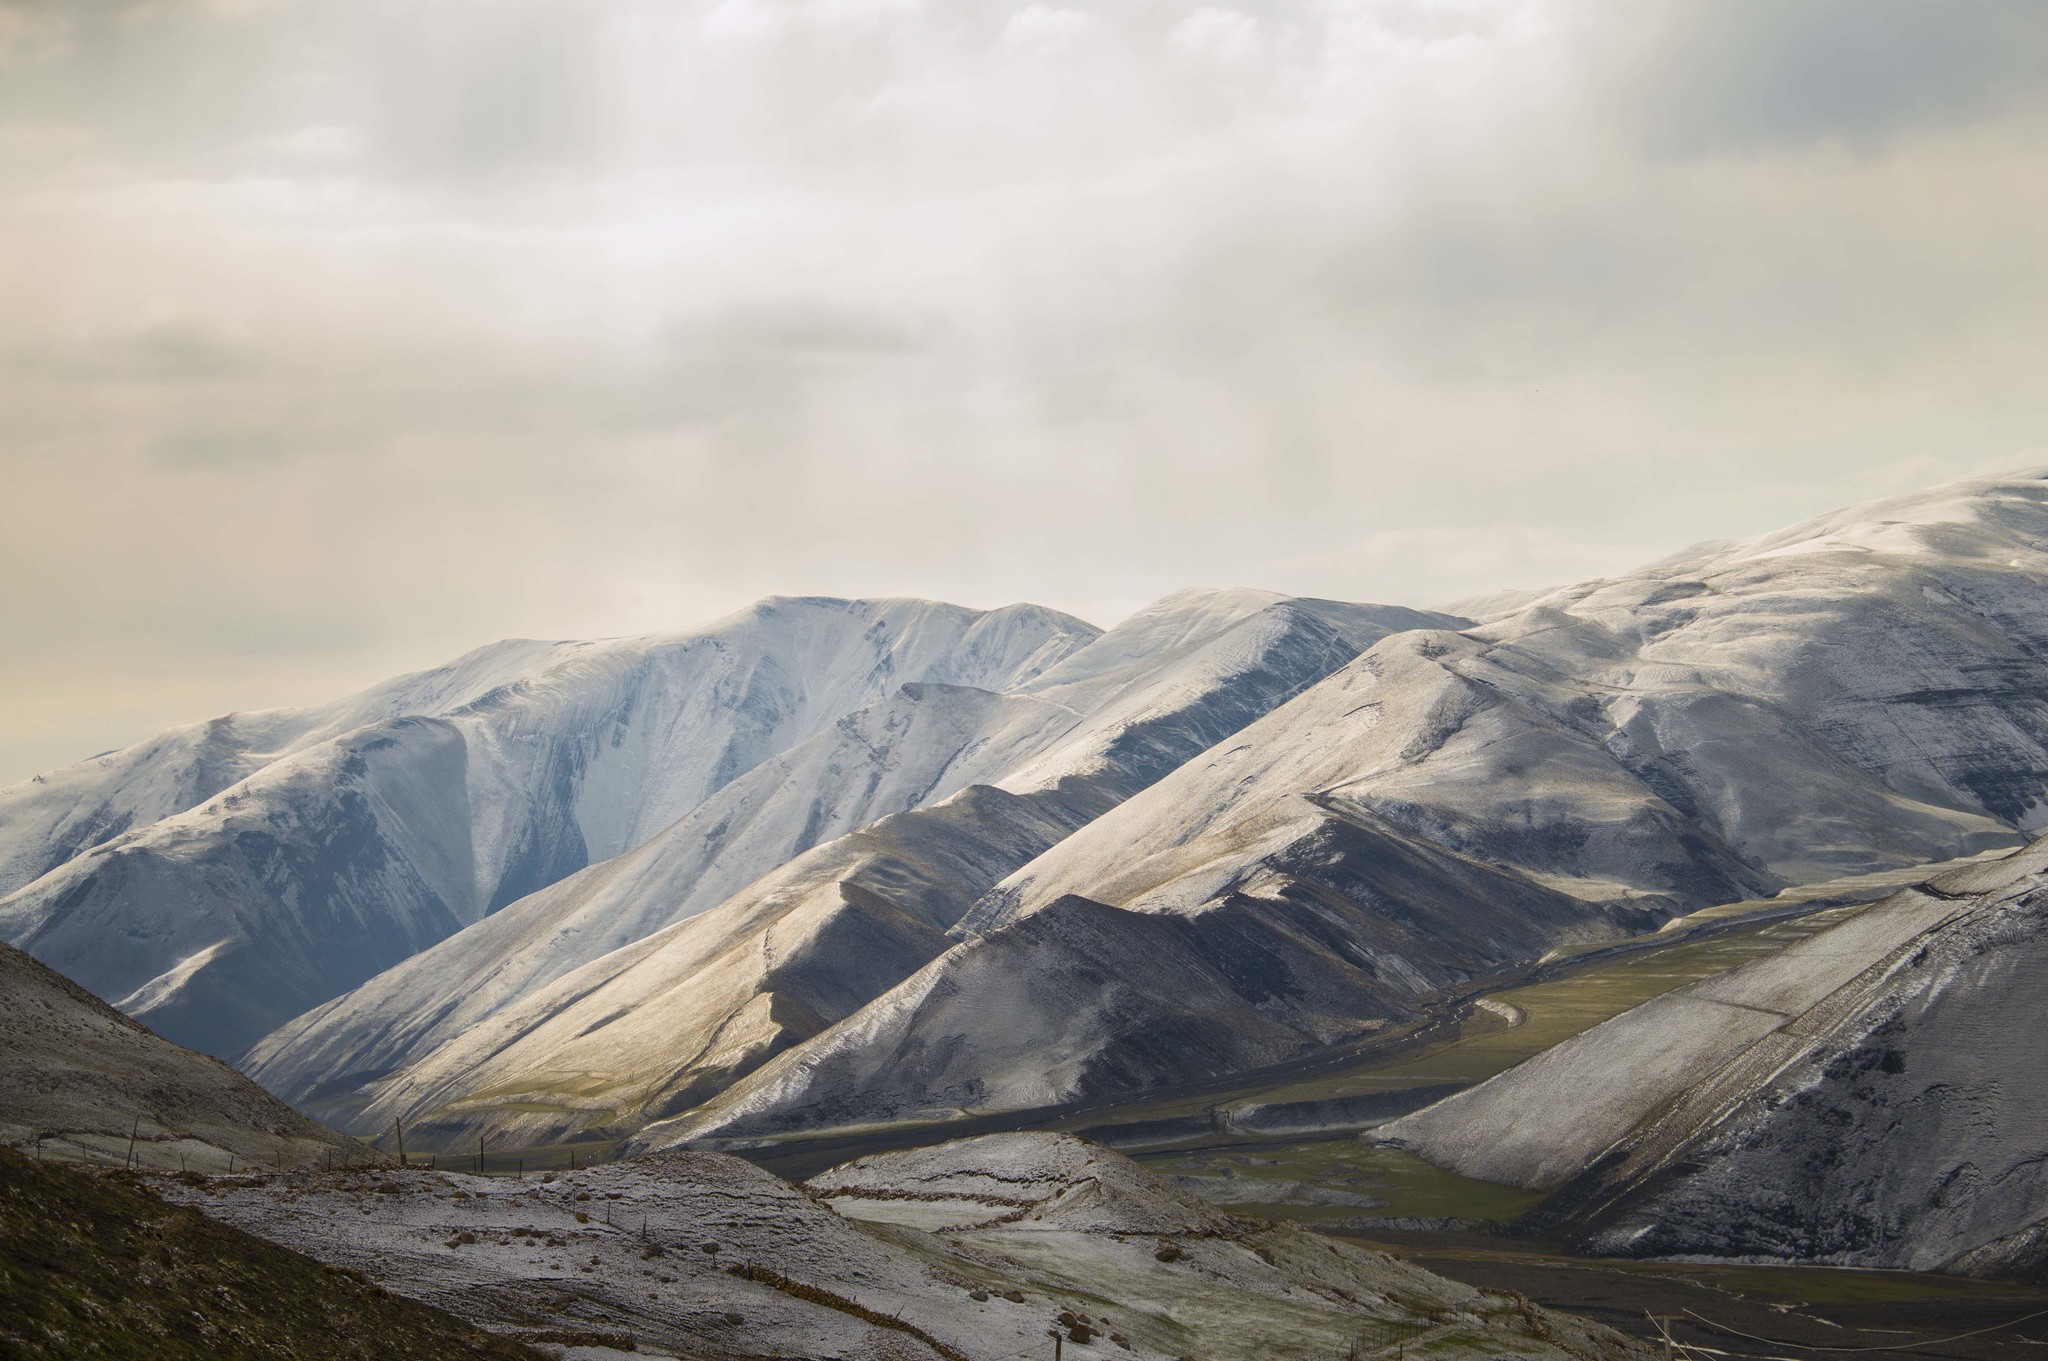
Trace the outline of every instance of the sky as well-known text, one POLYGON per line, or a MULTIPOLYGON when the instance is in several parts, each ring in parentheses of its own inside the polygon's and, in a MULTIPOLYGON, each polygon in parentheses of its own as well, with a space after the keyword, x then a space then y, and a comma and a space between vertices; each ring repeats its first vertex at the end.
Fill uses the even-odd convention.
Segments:
POLYGON ((690 626, 768 594, 921 595, 986 606, 1031 599, 1107 624, 1171 589, 1231 585, 1419 605, 1618 572, 1701 539, 1749 535, 1861 498, 2048 461, 2048 7, 2035 0, 1116 0, 1070 5, 1010 0, 0 0, 0 783, 229 709, 320 701, 502 636, 591 637, 690 626))

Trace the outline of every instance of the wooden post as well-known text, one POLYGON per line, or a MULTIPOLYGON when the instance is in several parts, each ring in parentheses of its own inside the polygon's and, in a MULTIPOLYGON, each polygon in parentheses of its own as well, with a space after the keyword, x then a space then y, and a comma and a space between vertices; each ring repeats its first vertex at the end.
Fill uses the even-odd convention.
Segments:
POLYGON ((128 1143, 126 1168, 132 1169, 134 1162, 135 1147, 136 1139, 139 1133, 139 1116, 137 1116, 131 1129, 131 1135, 128 1143))
POLYGON ((396 1134, 398 1155, 401 1168, 406 1165, 406 1160, 403 1141, 402 1121, 394 1116, 394 1125, 396 1134))
POLYGON ((235 1169, 236 1156, 231 1150, 230 1157, 230 1161, 229 1174, 232 1175, 235 1169))
POLYGON ((478 1165, 478 1176, 483 1175, 485 1164, 485 1142, 484 1135, 480 1133, 479 1138, 478 1165))
POLYGON ((523 1181, 523 1155, 516 1160, 516 1179, 523 1181))

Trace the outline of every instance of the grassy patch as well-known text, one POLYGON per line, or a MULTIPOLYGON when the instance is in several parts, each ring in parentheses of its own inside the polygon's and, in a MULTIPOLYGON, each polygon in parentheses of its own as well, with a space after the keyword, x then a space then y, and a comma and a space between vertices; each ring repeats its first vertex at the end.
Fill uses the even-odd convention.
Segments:
POLYGON ((1292 1220, 1321 1229, 1341 1229, 1363 1217, 1512 1221, 1541 1200, 1542 1194, 1472 1179, 1433 1166, 1405 1152, 1371 1145, 1352 1137, 1316 1140, 1235 1144, 1195 1151, 1136 1155, 1154 1173, 1191 1178, 1190 1187, 1232 1211, 1292 1220), (1361 1205, 1321 1201, 1331 1192, 1371 1203, 1361 1205))
MULTIPOLYGON (((1514 1022, 1493 1011, 1476 1009, 1440 1039, 1402 1053, 1339 1065, 1314 1077, 1199 1099, 1133 1104, 1093 1123, 1114 1124, 1251 1104, 1314 1102, 1460 1084, 1476 1084, 1665 992, 1767 955, 1837 924, 1864 906, 1859 904, 1764 922, 1701 939, 1681 939, 1624 954, 1591 958, 1551 978, 1490 993, 1490 999, 1515 1009, 1514 1022)), ((1402 1152, 1366 1145, 1350 1133, 1257 1139, 1234 1133, 1198 1136, 1137 1156, 1156 1173, 1194 1178, 1191 1187, 1236 1209, 1335 1230, 1366 1217, 1513 1221, 1541 1200, 1541 1195, 1444 1172, 1402 1152), (1378 1200, 1374 1208, 1331 1203, 1330 1191, 1378 1200), (1257 1196, 1261 1182, 1273 1187, 1272 1199, 1257 1196)))
POLYGON ((333 1269, 182 1207, 170 1206, 118 1176, 35 1162, 0 1149, 0 1359, 93 1357, 140 1361, 237 1361, 241 1358, 312 1357, 367 1361, 383 1358, 536 1358, 541 1354, 423 1305, 392 1296, 353 1273, 333 1269))

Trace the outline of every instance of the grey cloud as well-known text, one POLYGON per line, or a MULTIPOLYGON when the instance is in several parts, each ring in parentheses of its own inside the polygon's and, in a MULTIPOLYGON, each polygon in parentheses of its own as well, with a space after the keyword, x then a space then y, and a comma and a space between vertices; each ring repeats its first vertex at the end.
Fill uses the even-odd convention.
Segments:
POLYGON ((25 154, 0 164, 0 421, 0 561, 35 565, 0 584, 14 698, 81 751, 199 711, 222 674, 242 705, 336 689, 497 636, 607 633, 687 623, 768 592, 915 593, 987 603, 1030 597, 1100 616, 1193 581, 1415 601, 1610 570, 1687 539, 1751 532, 1896 483, 1888 466, 1924 481, 2048 453, 2048 401, 2038 389, 2048 119, 2028 94, 2034 24, 2015 6, 1610 4, 1603 0, 1273 0, 1174 41, 1198 0, 1108 3, 1004 37, 1024 0, 917 6, 850 0, 236 4, 143 7, 94 25, 49 17, 43 38, 0 55, 0 132, 25 154), (127 696, 105 740, 84 741, 87 669, 127 696), (1856 53, 1847 83, 1813 63, 1856 53))
POLYGON ((923 346, 917 328, 878 314, 840 306, 821 300, 790 298, 756 303, 710 316, 678 319, 667 328, 666 340, 675 354, 690 357, 738 351, 789 358, 858 359, 905 354, 923 346))
POLYGON ((597 37, 604 27, 604 12, 559 0, 515 0, 495 7, 488 22, 480 23, 462 6, 426 8, 378 6, 353 30, 357 76, 369 72, 366 95, 377 153, 384 163, 415 177, 462 176, 581 164, 600 152, 603 106, 597 37))
POLYGON ((2048 10, 2035 0, 1970 0, 1965 4, 1918 0, 1693 0, 1659 35, 1656 55, 1639 77, 1649 141, 1665 154, 1690 155, 1837 140, 1871 151, 1903 133, 1967 122, 2048 88, 2048 10))
POLYGON ((0 352, 0 371, 73 383, 113 382, 204 383, 254 376, 264 365, 260 351, 243 336, 199 320, 161 320, 125 331, 88 338, 24 337, 0 352))

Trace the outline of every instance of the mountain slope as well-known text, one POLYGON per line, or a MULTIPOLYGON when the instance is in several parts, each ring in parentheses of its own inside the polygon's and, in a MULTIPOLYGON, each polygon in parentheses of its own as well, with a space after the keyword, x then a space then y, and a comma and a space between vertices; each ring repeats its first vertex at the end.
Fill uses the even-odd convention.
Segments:
POLYGON ((1657 998, 1471 1090, 1387 1126, 1381 1135, 1465 1174, 1556 1192, 1543 1210, 1599 1251, 1791 1260, 2004 1273, 2038 1269, 2048 1217, 2048 1062, 2027 1023, 2048 983, 2048 839, 2006 860, 1968 868, 1902 892, 1780 953, 1657 998))
POLYGON ((172 729, 138 744, 0 788, 0 897, 4 897, 84 851, 203 803, 276 760, 369 725, 408 715, 444 716, 541 671, 577 644, 510 640, 476 650, 442 667, 398 677, 328 706, 233 713, 202 723, 172 729))
POLYGON ((363 1156, 362 1147, 314 1123, 219 1061, 173 1045, 18 950, 0 944, 0 1144, 42 1149, 53 1157, 126 1163, 132 1138, 136 1165, 159 1170, 227 1170, 231 1154, 242 1161, 265 1164, 363 1156))
MULTIPOLYGON (((1652 927, 1674 913, 1820 879, 1963 856, 2018 841, 2042 815, 2048 763, 2048 484, 2031 477, 1968 483, 1852 509, 1740 545, 1720 545, 1623 577, 1553 592, 1511 616, 1464 633, 1403 632, 1075 833, 995 887, 962 924, 983 936, 675 1127, 670 1137, 739 1136, 917 1111, 1005 1108, 1177 1081, 1186 1070, 1152 1035, 1185 1033, 1177 1005, 1147 989, 1160 929, 1232 936, 1243 977, 1211 965, 1240 1002, 1285 1025, 1304 1017, 1295 1053, 1345 1028, 1312 999, 1347 953, 1372 952, 1378 986, 1357 991, 1346 1020, 1353 1028, 1418 1004, 1444 985, 1564 942, 1652 927), (1104 944, 1099 987, 1063 1001, 1060 1080, 960 1092, 952 1067, 924 1072, 903 1057, 958 1052, 989 1073, 1052 1071, 1035 1048, 1046 1036, 1006 1004, 980 1015, 925 999, 970 995, 998 972, 1020 998, 1050 985, 1067 966, 1062 930, 1028 924, 1041 911, 1073 916, 1076 902, 1120 944, 1104 944), (1405 939, 1392 935, 1382 882, 1387 861, 1431 867, 1421 899, 1461 905, 1405 939), (1469 866, 1509 878, 1514 891, 1473 886, 1469 866)), ((1242 1055, 1210 1054, 1223 1066, 1270 1056, 1248 1027, 1242 1055)))
POLYGON ((1187 595, 1159 603, 1008 698, 923 689, 846 720, 861 740, 766 763, 637 851, 525 900, 268 1037, 249 1054, 249 1071, 298 1100, 332 1101, 333 1119, 373 1121, 389 1110, 416 1121, 480 1092, 536 1108, 559 1100, 577 1063, 594 1063, 575 1120, 664 1115, 690 1092, 699 1097, 856 1007, 939 953, 960 912, 997 879, 1209 743, 1344 663, 1358 648, 1414 612, 1230 592, 1187 595), (794 818, 760 810, 801 810, 807 836, 887 809, 871 792, 886 784, 929 798, 1000 776, 999 782, 831 843, 730 896, 710 918, 655 942, 655 928, 692 916, 754 860, 733 829, 782 826, 775 848, 801 848, 794 818), (798 984, 786 963, 767 963, 770 937, 785 960, 797 940, 843 940, 816 965, 844 976, 798 984), (411 1062, 417 1068, 361 1115, 348 1115, 349 1090, 411 1062), (624 1044, 625 1025, 610 1024, 604 1042, 568 1043, 596 1016, 636 1014, 642 1043, 624 1044), (700 1065, 687 1057, 716 1034, 729 1061, 700 1065), (833 996, 830 1006, 796 1000, 815 985, 833 996), (919 716, 933 708, 975 719, 954 724, 919 716), (894 944, 864 952, 867 932, 894 944))
MULTIPOLYGON (((1030 605, 983 613, 923 601, 769 600, 698 632, 510 651, 530 669, 445 713, 382 720, 281 756, 200 805, 99 845, 0 901, 0 935, 193 1045, 231 1055, 270 1029, 503 905, 641 841, 745 772, 909 681, 1003 688, 1035 676, 1095 636, 1091 627, 1030 605)), ((459 698, 475 687, 436 683, 430 697, 459 698)))

